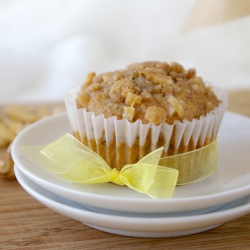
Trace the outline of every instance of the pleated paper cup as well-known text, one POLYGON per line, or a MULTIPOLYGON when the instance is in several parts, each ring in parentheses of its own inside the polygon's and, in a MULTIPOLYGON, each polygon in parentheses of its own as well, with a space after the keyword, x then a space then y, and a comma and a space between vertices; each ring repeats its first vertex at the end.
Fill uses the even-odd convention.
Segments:
POLYGON ((191 121, 185 120, 182 122, 176 121, 171 126, 165 122, 157 126, 151 123, 143 124, 141 120, 131 123, 126 119, 119 120, 114 116, 106 119, 103 115, 96 115, 92 112, 88 112, 85 108, 77 109, 76 99, 77 95, 80 90, 80 86, 75 86, 67 95, 65 99, 66 108, 74 136, 91 149, 96 152, 108 163, 110 167, 119 170, 126 164, 133 164, 152 151, 160 147, 164 147, 163 157, 184 153, 206 146, 216 139, 220 125, 227 107, 228 101, 226 92, 216 87, 212 87, 214 91, 221 103, 211 112, 204 116, 202 116, 198 119, 195 118, 191 121))

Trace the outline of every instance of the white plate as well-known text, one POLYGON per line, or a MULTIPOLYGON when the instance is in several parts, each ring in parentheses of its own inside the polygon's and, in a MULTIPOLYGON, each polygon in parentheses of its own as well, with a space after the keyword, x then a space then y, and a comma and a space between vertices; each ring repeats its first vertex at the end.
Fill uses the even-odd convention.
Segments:
POLYGON ((141 217, 137 217, 138 213, 131 216, 125 216, 109 215, 90 211, 74 202, 52 193, 43 188, 35 183, 22 173, 19 168, 15 165, 15 172, 17 179, 22 186, 30 195, 49 208, 63 215, 81 222, 91 227, 110 233, 128 236, 139 237, 170 237, 187 235, 202 232, 213 228, 227 222, 248 214, 250 211, 250 196, 245 197, 227 204, 223 207, 214 212, 200 215, 187 216, 185 212, 180 213, 178 217, 141 217))
POLYGON ((19 146, 45 144, 50 143, 67 132, 71 132, 66 114, 61 114, 46 118, 29 126, 21 132, 19 134, 14 141, 12 147, 12 157, 22 172, 35 182, 50 191, 61 196, 83 204, 97 211, 100 209, 115 210, 123 212, 154 213, 162 213, 188 211, 200 209, 214 209, 214 207, 230 202, 250 194, 250 119, 233 113, 226 112, 224 119, 221 126, 218 138, 219 146, 219 159, 217 171, 211 177, 199 182, 182 186, 177 186, 172 199, 161 199, 155 200, 128 188, 124 186, 120 186, 109 183, 88 185, 84 184, 76 184, 64 181, 54 176, 49 172, 36 164, 25 155, 19 146))

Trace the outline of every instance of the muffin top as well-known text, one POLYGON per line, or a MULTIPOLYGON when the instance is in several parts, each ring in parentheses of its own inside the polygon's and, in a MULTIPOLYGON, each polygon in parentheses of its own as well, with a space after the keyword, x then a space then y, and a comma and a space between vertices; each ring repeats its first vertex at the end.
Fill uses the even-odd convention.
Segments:
POLYGON ((105 118, 117 115, 117 119, 127 119, 131 122, 141 119, 144 124, 151 122, 156 125, 165 122, 172 125, 175 120, 183 121, 185 119, 190 121, 194 118, 198 118, 212 111, 220 102, 210 87, 207 87, 201 77, 196 76, 196 70, 192 68, 187 70, 181 65, 175 62, 169 64, 166 62, 151 61, 147 62, 130 64, 126 69, 118 70, 97 75, 93 72, 89 73, 77 96, 77 107, 82 108, 95 113, 95 115, 103 114, 105 118))

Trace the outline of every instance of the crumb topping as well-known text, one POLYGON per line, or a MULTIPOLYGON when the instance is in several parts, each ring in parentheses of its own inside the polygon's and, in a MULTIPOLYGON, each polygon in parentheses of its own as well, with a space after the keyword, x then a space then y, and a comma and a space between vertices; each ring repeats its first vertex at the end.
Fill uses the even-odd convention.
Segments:
POLYGON ((197 118, 210 112, 221 103, 220 102, 210 87, 206 86, 202 78, 196 75, 196 69, 191 69, 185 70, 183 66, 175 62, 169 64, 166 62, 151 61, 147 62, 130 64, 126 69, 109 72, 97 75, 92 72, 87 75, 85 82, 82 86, 76 100, 78 108, 86 108, 87 111, 93 111, 96 115, 103 114, 107 118, 115 115, 119 119, 127 119, 131 122, 141 119, 144 124, 151 122, 157 126, 164 121, 171 124, 176 120, 182 121, 186 119, 191 121, 193 118, 197 118))

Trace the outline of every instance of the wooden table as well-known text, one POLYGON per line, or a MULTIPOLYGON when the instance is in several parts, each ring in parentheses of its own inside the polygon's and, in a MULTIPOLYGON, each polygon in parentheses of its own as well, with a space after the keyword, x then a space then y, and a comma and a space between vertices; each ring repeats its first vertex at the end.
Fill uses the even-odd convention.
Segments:
MULTIPOLYGON (((197 234, 188 236, 169 238, 158 238, 154 239, 125 237, 111 234, 96 230, 84 225, 81 223, 65 217, 49 209, 38 202, 22 189, 16 180, 12 181, 1 178, 0 181, 0 249, 18 249, 22 250, 35 249, 104 249, 108 248, 117 249, 250 249, 250 214, 243 217, 220 226, 212 230, 197 234)), ((250 117, 250 90, 245 91, 236 91, 229 93, 230 100, 228 110, 230 110, 250 117)))

